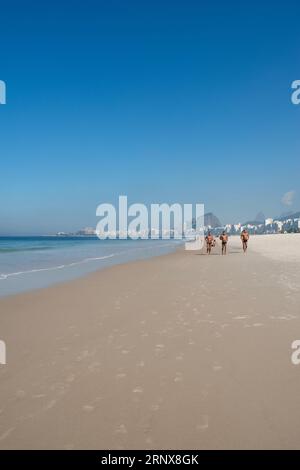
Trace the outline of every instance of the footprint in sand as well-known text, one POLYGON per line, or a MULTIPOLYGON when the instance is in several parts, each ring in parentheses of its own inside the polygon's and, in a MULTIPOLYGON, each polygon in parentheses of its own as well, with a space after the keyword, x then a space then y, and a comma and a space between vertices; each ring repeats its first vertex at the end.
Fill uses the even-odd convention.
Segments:
POLYGON ((157 332, 157 333, 162 336, 166 336, 168 334, 169 330, 167 329, 163 329, 157 332))
POLYGON ((178 355, 177 354, 176 359, 178 361, 182 361, 184 358, 184 354, 182 353, 178 355))
POLYGON ((158 411, 160 409, 160 405, 158 404, 154 404, 151 406, 151 410, 154 411, 158 411))
POLYGON ((158 356, 163 357, 165 352, 165 345, 163 344, 157 344, 155 347, 154 352, 155 350, 155 355, 158 356))
POLYGON ((100 396, 98 396, 88 404, 84 405, 83 404, 82 410, 87 413, 90 413, 94 411, 96 407, 96 406, 103 398, 100 396))
POLYGON ((119 424, 115 429, 114 433, 118 435, 127 435, 128 432, 126 427, 125 424, 119 424))
POLYGON ((0 436, 0 441, 3 441, 4 440, 14 431, 15 427, 12 427, 10 428, 5 431, 0 436))
POLYGON ((47 410, 51 409, 52 408, 56 405, 57 401, 57 400, 54 399, 49 402, 48 403, 45 408, 47 410))
POLYGON ((145 441, 148 446, 152 446, 153 445, 153 441, 151 437, 147 437, 145 441))
POLYGON ((77 362, 81 362, 81 361, 89 356, 89 351, 87 350, 83 350, 85 351, 81 351, 83 352, 76 358, 77 362))
POLYGON ((63 382, 53 384, 50 388, 51 390, 55 391, 58 396, 64 395, 67 387, 70 385, 63 382))
POLYGON ((203 415, 201 418, 201 422, 196 425, 196 430, 199 432, 203 432, 207 430, 209 425, 209 416, 207 415, 203 415))
POLYGON ((91 405, 85 405, 81 408, 87 413, 90 413, 94 411, 95 407, 91 405))
POLYGON ((117 380, 122 379, 127 377, 127 374, 125 373, 118 373, 118 375, 117 373, 115 377, 117 380))
POLYGON ((174 381, 175 383, 180 382, 184 381, 183 380, 182 374, 180 372, 176 372, 176 377, 175 375, 174 381))
POLYGON ((94 362, 88 365, 88 371, 92 373, 96 372, 100 372, 99 371, 101 367, 101 364, 98 362, 94 362))
POLYGON ((135 394, 142 394, 143 392, 143 388, 140 386, 138 386, 134 388, 132 392, 135 394))

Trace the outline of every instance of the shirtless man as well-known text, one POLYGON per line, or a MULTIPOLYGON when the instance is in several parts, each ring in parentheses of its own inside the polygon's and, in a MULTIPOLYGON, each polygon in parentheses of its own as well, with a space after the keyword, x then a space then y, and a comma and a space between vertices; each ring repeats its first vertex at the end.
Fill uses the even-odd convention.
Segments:
POLYGON ((219 238, 221 240, 222 244, 222 255, 226 255, 227 254, 227 250, 228 234, 224 231, 223 231, 219 238))
POLYGON ((211 250, 214 245, 214 236, 210 233, 212 232, 208 232, 207 236, 205 238, 207 246, 207 254, 211 254, 211 250))
POLYGON ((249 238, 249 234, 247 230, 245 228, 241 233, 241 237, 243 249, 243 250, 245 254, 247 250, 247 246, 249 238))

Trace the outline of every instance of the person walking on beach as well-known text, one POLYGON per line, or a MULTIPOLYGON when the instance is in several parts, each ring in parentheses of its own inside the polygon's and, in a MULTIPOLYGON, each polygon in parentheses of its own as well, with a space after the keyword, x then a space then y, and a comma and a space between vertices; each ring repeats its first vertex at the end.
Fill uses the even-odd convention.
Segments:
POLYGON ((210 233, 212 232, 208 232, 207 236, 205 238, 206 243, 207 247, 207 254, 211 254, 211 250, 214 245, 214 236, 210 233))
POLYGON ((227 254, 227 250, 228 234, 224 231, 223 231, 219 238, 221 240, 222 246, 222 255, 226 255, 227 254))
POLYGON ((244 230, 241 233, 241 237, 243 249, 244 253, 246 253, 248 245, 248 241, 250 237, 248 231, 246 229, 242 229, 244 230))

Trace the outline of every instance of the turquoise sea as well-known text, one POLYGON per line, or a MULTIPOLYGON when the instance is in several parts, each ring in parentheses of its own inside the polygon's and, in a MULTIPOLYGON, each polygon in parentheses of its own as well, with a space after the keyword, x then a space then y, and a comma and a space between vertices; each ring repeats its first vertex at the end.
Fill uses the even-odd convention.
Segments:
POLYGON ((180 242, 173 240, 101 240, 89 237, 0 237, 0 296, 5 296, 34 289, 48 286, 52 284, 73 279, 106 267, 134 260, 165 254, 174 250, 180 242))

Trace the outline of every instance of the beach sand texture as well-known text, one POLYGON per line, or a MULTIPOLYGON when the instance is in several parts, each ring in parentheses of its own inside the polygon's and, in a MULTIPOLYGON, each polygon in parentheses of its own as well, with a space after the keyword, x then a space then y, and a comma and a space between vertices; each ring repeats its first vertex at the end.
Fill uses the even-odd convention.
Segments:
POLYGON ((198 252, 180 250, 173 254, 113 267, 74 281, 0 300, 0 338, 7 343, 7 364, 0 367, 0 449, 260 449, 265 448, 300 449, 300 367, 291 363, 291 343, 300 337, 300 235, 251 236, 249 252, 243 255, 238 237, 230 238, 229 256, 219 256, 220 246, 216 247, 210 257, 198 252))

